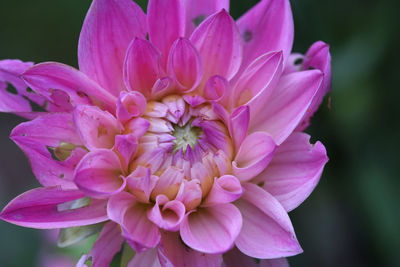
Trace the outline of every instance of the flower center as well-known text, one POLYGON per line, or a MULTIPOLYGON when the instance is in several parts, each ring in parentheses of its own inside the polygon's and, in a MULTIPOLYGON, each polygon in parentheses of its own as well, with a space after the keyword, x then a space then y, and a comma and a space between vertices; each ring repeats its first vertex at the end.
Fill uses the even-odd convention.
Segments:
POLYGON ((175 137, 173 151, 174 154, 182 148, 183 154, 185 154, 187 147, 190 146, 192 150, 194 149, 199 137, 202 133, 202 129, 193 125, 192 127, 190 122, 188 122, 182 127, 178 125, 173 125, 174 130, 172 135, 175 137))

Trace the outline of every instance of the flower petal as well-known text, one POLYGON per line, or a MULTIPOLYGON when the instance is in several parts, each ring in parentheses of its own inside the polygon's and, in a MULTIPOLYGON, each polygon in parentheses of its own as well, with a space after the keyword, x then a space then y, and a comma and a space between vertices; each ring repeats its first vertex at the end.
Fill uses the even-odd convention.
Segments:
POLYGON ((264 131, 270 134, 276 143, 279 145, 288 137, 298 124, 306 112, 323 79, 323 74, 318 70, 310 70, 299 72, 291 73, 282 77, 279 83, 266 103, 263 112, 258 113, 256 118, 250 121, 250 132, 260 131, 264 131))
POLYGON ((229 120, 229 131, 232 138, 235 146, 235 150, 237 151, 246 137, 248 129, 250 118, 250 110, 248 106, 240 106, 231 113, 229 120))
POLYGON ((161 52, 161 63, 164 68, 165 69, 168 56, 171 46, 176 39, 184 36, 185 18, 183 5, 181 0, 149 0, 147 11, 147 20, 150 42, 154 44, 161 52))
MULTIPOLYGON (((55 105, 61 105, 56 97, 57 90, 64 92, 68 97, 68 104, 75 106, 79 104, 94 104, 111 111, 115 110, 116 97, 111 94, 89 78, 83 73, 72 67, 60 63, 52 62, 48 62, 35 65, 23 73, 22 78, 33 90, 44 96, 55 105)), ((68 111, 68 106, 64 108, 68 111)))
POLYGON ((263 171, 271 160, 273 156, 277 146, 269 135, 265 133, 261 132, 255 132, 248 136, 244 140, 241 145, 236 155, 235 159, 232 163, 232 167, 233 175, 237 177, 241 182, 247 181, 256 176, 263 171))
POLYGON ((255 6, 236 21, 244 43, 244 61, 241 68, 243 70, 254 60, 263 54, 273 51, 282 51, 284 60, 289 56, 292 48, 294 33, 293 19, 289 1, 287 0, 262 0, 255 6))
POLYGON ((160 54, 152 44, 148 41, 143 39, 135 38, 131 43, 128 48, 124 65, 124 80, 127 88, 132 91, 137 91, 143 94, 147 98, 149 97, 153 87, 159 77, 161 72, 159 63, 160 59, 160 54))
POLYGON ((182 240, 191 248, 201 252, 214 254, 219 253, 223 253, 231 248, 242 227, 242 218, 238 209, 233 204, 221 204, 215 206, 199 209, 198 210, 187 214, 181 224, 180 233, 182 240))
POLYGON ((239 68, 242 60, 242 45, 239 33, 234 20, 232 18, 227 11, 223 10, 218 13, 211 16, 204 21, 193 33, 190 39, 199 52, 204 67, 203 81, 207 81, 211 76, 218 75, 225 77, 228 81, 235 75, 239 68))
POLYGON ((125 88, 122 75, 122 69, 126 51, 130 42, 134 37, 145 38, 146 32, 146 19, 145 15, 139 6, 131 0, 94 0, 89 10, 85 19, 79 40, 78 53, 78 57, 80 70, 87 74, 91 78, 97 82, 111 93, 116 96, 125 88))
POLYGON ((142 166, 138 166, 127 178, 127 189, 135 196, 137 200, 144 203, 149 203, 150 195, 155 186, 157 182, 158 178, 157 176, 151 175, 150 169, 146 168, 142 166))
POLYGON ((126 267, 159 267, 163 266, 160 263, 158 256, 157 250, 155 247, 154 249, 150 249, 136 254, 126 267))
POLYGON ((113 151, 104 149, 98 149, 85 155, 75 169, 74 180, 79 189, 87 195, 96 198, 107 198, 110 196, 118 193, 124 189, 126 181, 121 175, 122 173, 122 169, 120 161, 117 155, 113 151))
POLYGON ((242 195, 243 191, 242 187, 238 179, 231 175, 225 175, 214 179, 213 185, 210 191, 202 204, 203 207, 211 206, 219 204, 229 203, 234 201, 238 199, 242 195))
POLYGON ((142 94, 136 91, 126 93, 128 92, 122 91, 118 99, 116 113, 118 120, 124 123, 131 119, 131 118, 136 117, 142 116, 145 113, 146 109, 146 100, 142 94))
POLYGON ((185 36, 190 36, 195 29, 209 16, 224 9, 229 12, 230 0, 204 0, 200 1, 196 0, 184 0, 185 11, 186 15, 186 21, 185 36))
POLYGON ((164 231, 161 236, 162 236, 161 245, 159 249, 161 253, 165 255, 171 266, 180 266, 203 267, 220 267, 222 263, 222 258, 220 254, 206 254, 190 249, 184 244, 180 238, 178 233, 168 232, 164 231))
POLYGON ((0 215, 2 220, 21 226, 42 229, 65 228, 93 224, 107 220, 106 207, 106 202, 97 200, 90 200, 90 205, 74 209, 60 209, 59 205, 68 202, 76 200, 84 197, 83 193, 77 190, 64 190, 59 187, 48 187, 46 188, 38 188, 28 191, 12 200, 3 210, 0 215))
POLYGON ((235 243, 239 250, 248 256, 256 258, 264 259, 291 256, 303 252, 295 236, 294 230, 287 213, 275 198, 268 193, 263 189, 253 184, 248 183, 244 185, 245 192, 240 200, 236 204, 240 210, 243 216, 243 227, 235 243))
POLYGON ((324 146, 319 142, 313 145, 309 143, 311 137, 304 133, 294 132, 277 150, 273 159, 264 172, 255 178, 254 182, 259 184, 276 198, 288 212, 300 205, 311 193, 317 184, 323 171, 324 166, 328 160, 324 146))
POLYGON ((78 131, 85 146, 90 150, 101 148, 112 148, 114 144, 115 140, 115 136, 120 133, 121 129, 119 123, 114 116, 109 113, 98 108, 99 107, 84 105, 80 105, 75 108, 73 114, 74 119, 74 123, 78 131))
POLYGON ((156 202, 151 210, 148 211, 147 215, 150 220, 160 228, 169 231, 177 231, 182 220, 183 220, 185 213, 185 206, 180 201, 176 200, 169 201, 167 197, 163 195, 157 195, 156 202))
POLYGON ((259 260, 258 262, 253 258, 246 255, 241 252, 240 252, 236 247, 224 254, 223 257, 224 263, 226 267, 244 267, 242 266, 251 267, 289 267, 289 265, 286 259, 284 258, 273 259, 263 260, 259 260))

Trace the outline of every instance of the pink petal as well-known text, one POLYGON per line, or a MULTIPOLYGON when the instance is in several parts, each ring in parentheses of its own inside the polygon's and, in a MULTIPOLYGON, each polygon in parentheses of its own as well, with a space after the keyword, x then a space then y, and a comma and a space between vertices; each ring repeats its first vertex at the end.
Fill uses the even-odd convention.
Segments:
POLYGON ((217 76, 212 76, 207 82, 204 89, 204 97, 208 100, 213 101, 217 101, 217 102, 223 99, 226 93, 229 89, 229 85, 225 78, 221 76, 215 75, 217 76))
POLYGON ((223 10, 222 11, 207 18, 193 33, 190 39, 199 52, 203 64, 204 70, 203 80, 207 81, 211 76, 218 75, 225 77, 228 81, 235 75, 239 68, 242 60, 242 45, 239 33, 234 20, 232 18, 227 11, 223 10))
POLYGON ((107 112, 102 110, 97 107, 84 105, 80 105, 75 108, 73 114, 74 119, 74 123, 78 131, 85 146, 90 150, 98 148, 112 148, 114 144, 115 140, 115 136, 120 133, 121 129, 119 123, 114 116, 107 112))
POLYGON ((191 44, 189 40, 183 38, 179 38, 172 45, 168 60, 168 72, 171 77, 174 77, 177 82, 183 90, 187 90, 189 91, 197 86, 201 80, 202 76, 202 66, 201 62, 200 57, 195 47, 191 44))
POLYGON ((169 231, 178 231, 180 224, 184 217, 185 213, 185 206, 180 201, 176 200, 169 201, 167 197, 163 195, 158 195, 156 198, 156 202, 151 210, 148 211, 147 215, 150 220, 160 228, 169 231))
POLYGON ((242 266, 251 267, 289 267, 289 265, 286 259, 284 258, 261 260, 258 262, 253 258, 241 253, 236 247, 224 254, 223 257, 224 263, 226 267, 244 267, 242 266))
POLYGON ((76 188, 72 181, 73 179, 73 172, 76 165, 86 152, 86 151, 78 147, 82 144, 79 136, 73 126, 72 115, 65 113, 56 113, 41 116, 31 121, 20 124, 13 130, 10 137, 25 153, 29 159, 32 167, 33 172, 40 183, 45 186, 52 186, 59 185, 66 189, 76 188), (70 154, 66 159, 62 158, 57 158, 57 152, 61 152, 64 156, 70 154), (63 144, 73 147, 65 151, 58 149, 62 148, 63 144))
POLYGON ((115 138, 115 144, 114 148, 116 153, 119 155, 123 169, 126 173, 128 171, 129 165, 133 159, 136 154, 138 145, 138 141, 135 135, 131 134, 125 134, 123 135, 117 135, 115 138))
POLYGON ((265 105, 273 90, 276 86, 282 73, 283 67, 283 63, 282 52, 271 52, 261 56, 252 62, 241 75, 233 89, 231 95, 231 107, 233 108, 245 104, 249 106, 251 118, 256 117, 258 112, 263 112, 265 105))
POLYGON ((233 175, 237 177, 241 182, 247 181, 261 173, 267 166, 271 160, 273 156, 277 146, 269 135, 265 133, 261 132, 255 132, 248 136, 244 139, 232 164, 233 175))
POLYGON ((246 137, 248 129, 250 118, 250 110, 248 106, 240 106, 231 113, 229 120, 229 131, 234 143, 236 152, 238 150, 243 141, 246 137))
POLYGON ((122 75, 123 64, 127 48, 131 40, 135 37, 144 38, 146 34, 146 19, 145 15, 138 5, 130 0, 94 0, 85 19, 79 41, 78 52, 79 66, 81 70, 107 90, 114 95, 119 95, 119 92, 125 88, 122 75))
POLYGON ((262 112, 258 113, 256 118, 250 122, 250 132, 260 131, 264 131, 270 134, 276 143, 279 145, 288 137, 298 124, 306 112, 323 79, 323 74, 318 70, 311 70, 292 73, 283 76, 267 102, 262 112))
POLYGON ((160 237, 158 227, 149 220, 146 215, 148 210, 148 206, 137 202, 133 196, 125 191, 111 197, 108 202, 107 211, 109 218, 113 221, 118 223, 122 227, 123 235, 127 240, 129 244, 135 248, 140 253, 144 248, 150 248, 154 247, 159 243, 160 237))
POLYGON ((131 43, 128 48, 126 58, 124 64, 124 80, 126 85, 129 90, 133 91, 137 91, 143 94, 147 98, 149 97, 152 89, 160 75, 160 54, 152 44, 148 41, 143 39, 135 38, 131 43))
POLYGON ((27 84, 34 90, 45 97, 55 105, 61 105, 55 95, 58 90, 64 92, 68 97, 68 103, 73 105, 93 103, 101 107, 111 111, 115 110, 116 97, 111 94, 89 78, 83 73, 72 67, 60 63, 52 62, 47 62, 33 66, 23 73, 22 77, 27 84))
POLYGON ((220 254, 205 254, 192 249, 189 249, 181 240, 178 233, 168 232, 162 232, 162 237, 160 249, 161 253, 165 255, 171 266, 179 266, 202 267, 220 267, 222 262, 222 258, 220 254))
POLYGON ((142 166, 138 166, 127 178, 127 190, 135 196, 137 200, 144 203, 149 203, 150 195, 156 184, 158 180, 158 176, 151 175, 151 170, 142 166))
POLYGON ((184 0, 184 4, 186 13, 186 31, 185 36, 190 36, 197 26, 198 26, 209 16, 224 9, 229 12, 229 4, 230 6, 229 0, 204 0, 200 1, 196 0, 184 0))
POLYGON ((201 252, 214 254, 219 253, 223 253, 231 248, 242 227, 242 218, 238 209, 233 204, 220 204, 220 205, 199 209, 198 210, 187 214, 181 224, 180 234, 183 241, 191 248, 201 252))
POLYGON ((38 188, 28 191, 12 200, 3 210, 0 215, 2 220, 21 226, 42 229, 65 228, 93 224, 102 222, 108 219, 106 214, 105 201, 91 200, 89 205, 80 208, 72 209, 60 210, 58 205, 85 197, 83 193, 77 190, 64 190, 59 187, 48 187, 46 188, 38 188))
POLYGON ((331 56, 329 50, 329 45, 321 41, 318 41, 311 46, 305 55, 302 68, 305 69, 310 69, 312 68, 321 70, 324 74, 323 82, 315 95, 309 108, 303 118, 302 121, 296 130, 302 131, 309 125, 309 121, 316 111, 322 102, 325 95, 330 91, 331 87, 331 56))
POLYGON ((122 91, 118 100, 116 113, 118 120, 124 123, 131 119, 131 118, 136 117, 142 116, 145 113, 146 109, 146 100, 142 94, 138 92, 135 91, 126 93, 128 92, 122 91))
POLYGON ((240 198, 243 193, 242 187, 238 179, 231 175, 224 175, 219 178, 215 178, 213 185, 202 205, 204 207, 233 202, 240 198))
POLYGON ((79 189, 87 195, 96 198, 107 198, 110 196, 118 193, 124 189, 126 183, 125 179, 120 176, 122 173, 120 160, 114 152, 104 149, 99 149, 88 153, 84 156, 76 168, 74 177, 74 180, 79 189))
POLYGON ((157 250, 155 247, 154 249, 150 249, 136 254, 133 258, 128 264, 127 267, 159 267, 163 266, 160 263, 158 256, 157 250))
POLYGON ((273 159, 264 172, 259 175, 253 182, 261 184, 263 188, 273 195, 282 205, 288 212, 300 205, 311 193, 317 184, 323 171, 324 166, 328 160, 324 146, 319 141, 315 145, 310 144, 310 136, 304 133, 294 132, 277 150, 273 159))
POLYGON ((292 48, 294 33, 293 19, 289 1, 287 0, 262 0, 255 6, 236 21, 244 43, 244 61, 241 70, 243 70, 254 60, 263 54, 273 51, 282 51, 284 60, 288 57, 292 48))
MULTIPOLYGON (((92 264, 89 266, 96 267, 109 267, 114 257, 120 250, 124 240, 118 227, 118 225, 113 222, 109 222, 104 225, 102 230, 98 238, 94 244, 89 254, 82 257, 86 257, 85 261, 90 260, 92 264)), ((79 267, 79 265, 76 266, 79 267)))
POLYGON ((262 259, 274 258, 290 256, 303 252, 297 240, 291 223, 288 215, 284 209, 274 197, 261 188, 253 184, 244 184, 245 192, 240 200, 236 204, 240 210, 243 216, 243 227, 235 243, 239 250, 245 254, 251 257, 262 259))
POLYGON ((162 66, 165 68, 171 45, 178 37, 184 37, 185 19, 184 9, 181 0, 149 0, 147 11, 147 19, 150 43, 152 43, 160 50, 162 59, 162 66))
POLYGON ((200 184, 201 183, 197 180, 193 180, 187 181, 189 180, 184 179, 181 184, 181 186, 175 199, 183 203, 188 211, 189 211, 195 208, 201 203, 202 197, 202 192, 200 184))
POLYGON ((184 174, 182 170, 176 167, 171 166, 166 169, 161 175, 151 195, 153 199, 155 199, 157 195, 162 194, 166 196, 171 200, 175 198, 176 194, 177 194, 181 183, 184 177, 184 174))

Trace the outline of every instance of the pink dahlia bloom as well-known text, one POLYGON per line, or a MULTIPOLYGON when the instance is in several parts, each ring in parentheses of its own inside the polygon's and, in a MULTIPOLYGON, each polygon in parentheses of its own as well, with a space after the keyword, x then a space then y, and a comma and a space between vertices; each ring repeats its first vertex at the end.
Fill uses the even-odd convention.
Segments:
POLYGON ((84 22, 78 46, 79 70, 60 63, 48 62, 35 65, 15 60, 0 60, 0 109, 18 114, 33 120, 21 124, 12 131, 11 137, 29 158, 34 173, 43 187, 31 190, 12 200, 1 213, 1 219, 21 226, 37 228, 63 228, 61 245, 68 245, 100 230, 100 234, 89 254, 82 257, 77 266, 108 266, 125 241, 137 253, 126 266, 287 266, 285 258, 302 252, 288 214, 307 198, 318 182, 327 159, 325 148, 320 142, 311 145, 309 135, 302 133, 330 87, 330 58, 328 44, 316 42, 304 56, 291 53, 293 38, 293 20, 288 0, 263 0, 235 22, 229 14, 229 0, 149 0, 147 16, 132 0, 94 0, 84 22), (7 82, 16 88, 16 95, 7 92, 7 82), (32 111, 32 102, 42 107, 43 111, 32 111), (299 58, 303 59, 301 64, 295 64, 299 58))

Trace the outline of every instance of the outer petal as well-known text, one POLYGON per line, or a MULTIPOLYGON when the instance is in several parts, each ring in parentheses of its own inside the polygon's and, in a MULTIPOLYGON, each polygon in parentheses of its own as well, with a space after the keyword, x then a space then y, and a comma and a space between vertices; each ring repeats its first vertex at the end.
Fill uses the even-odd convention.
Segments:
POLYGON ((331 89, 331 57, 329 51, 329 45, 321 41, 318 41, 311 46, 305 55, 302 68, 305 69, 312 69, 312 68, 321 70, 324 74, 323 81, 310 106, 303 118, 302 123, 298 126, 297 130, 301 131, 305 129, 309 125, 309 121, 314 114, 316 112, 324 97, 331 89))
POLYGON ((96 107, 84 105, 80 105, 75 108, 73 114, 74 119, 74 123, 78 131, 85 146, 90 150, 98 148, 112 148, 114 144, 115 140, 115 136, 120 133, 121 129, 118 121, 111 114, 96 107))
POLYGON ((72 115, 65 113, 58 113, 54 114, 49 114, 39 117, 34 120, 20 124, 13 130, 10 137, 25 153, 29 159, 34 173, 39 182, 45 186, 51 186, 60 185, 64 188, 76 188, 72 181, 73 179, 73 172, 76 165, 86 152, 86 151, 78 147, 82 144, 79 136, 73 126, 72 115))
POLYGON ((124 80, 126 85, 129 90, 137 91, 141 92, 147 99, 149 97, 153 87, 159 77, 161 72, 159 63, 160 59, 160 54, 156 49, 149 41, 137 38, 135 38, 129 46, 124 64, 124 80))
POLYGON ((200 1, 196 0, 184 0, 185 11, 186 15, 186 21, 185 36, 190 36, 197 26, 198 26, 209 16, 224 9, 229 12, 229 4, 230 6, 229 0, 204 0, 200 1))
POLYGON ((220 205, 199 209, 197 211, 187 214, 181 225, 180 234, 183 241, 191 248, 201 252, 214 254, 219 253, 223 253, 231 248, 242 227, 242 218, 238 209, 233 204, 222 204, 220 205))
POLYGON ((263 171, 271 160, 273 156, 277 146, 269 135, 265 133, 261 132, 256 132, 246 137, 246 138, 241 145, 236 156, 234 161, 232 163, 232 170, 234 175, 242 182, 247 181, 256 176, 263 171))
POLYGON ((253 184, 245 184, 244 187, 246 191, 237 203, 237 205, 243 216, 243 228, 235 243, 239 250, 248 256, 261 259, 265 259, 283 257, 295 255, 302 252, 302 250, 296 239, 294 231, 288 215, 278 201, 263 189, 253 184))
POLYGON ((178 37, 184 37, 185 18, 183 5, 181 0, 149 0, 147 11, 147 20, 149 31, 149 40, 161 51, 162 65, 165 68, 171 45, 178 37))
POLYGON ((159 267, 163 266, 160 263, 158 256, 157 250, 155 247, 154 249, 150 249, 140 253, 137 253, 133 258, 128 264, 127 267, 159 267))
POLYGON ((97 198, 107 198, 110 196, 118 193, 124 189, 126 181, 121 175, 122 173, 122 169, 120 161, 117 155, 113 151, 104 149, 99 149, 86 154, 75 169, 74 180, 76 184, 86 195, 97 198))
POLYGON ((223 257, 225 266, 228 267, 244 267, 242 266, 251 267, 289 267, 289 265, 286 259, 285 258, 281 258, 264 260, 259 260, 258 262, 253 258, 241 253, 236 247, 229 251, 230 252, 225 253, 223 257))
POLYGON ((81 71, 85 73, 114 95, 118 95, 120 91, 124 89, 124 85, 122 77, 122 71, 123 63, 127 48, 131 40, 135 37, 145 38, 146 32, 146 20, 145 15, 138 5, 130 0, 94 0, 85 19, 79 41, 78 52, 79 66, 81 71))
POLYGON ((313 145, 309 143, 311 137, 304 133, 294 132, 277 150, 273 159, 264 172, 259 175, 253 182, 259 184, 276 198, 282 205, 286 211, 291 211, 302 203, 311 193, 317 184, 322 173, 324 166, 328 160, 324 146, 319 142, 313 145))
MULTIPOLYGON (((119 230, 118 225, 113 222, 109 222, 105 224, 98 238, 94 244, 89 254, 81 256, 86 258, 85 261, 90 260, 92 264, 89 266, 96 267, 106 267, 110 266, 110 264, 113 258, 118 252, 121 248, 122 244, 124 240, 121 235, 120 228, 119 230)), ((77 267, 83 267, 86 265, 79 265, 78 263, 77 267)))
POLYGON ((238 27, 244 41, 244 61, 241 69, 243 70, 255 59, 261 55, 273 51, 283 51, 283 56, 285 60, 288 57, 292 48, 294 33, 293 19, 291 10, 289 0, 261 0, 259 3, 241 17, 237 22, 238 27))
POLYGON ((1 219, 14 224, 27 227, 43 229, 65 228, 93 224, 107 220, 106 207, 106 201, 91 200, 90 205, 79 208, 62 210, 58 205, 85 197, 79 190, 63 190, 59 187, 49 187, 47 188, 38 188, 28 191, 12 200, 3 210, 0 215, 1 219))
POLYGON ((276 143, 279 145, 288 137, 298 124, 307 110, 323 79, 323 74, 318 70, 311 70, 309 71, 305 71, 293 73, 283 76, 267 102, 265 103, 265 107, 262 112, 258 113, 256 118, 250 122, 250 132, 259 131, 264 131, 270 134, 276 143))
POLYGON ((222 262, 222 258, 220 254, 205 254, 188 248, 181 240, 178 233, 168 232, 162 232, 162 238, 161 242, 160 251, 168 260, 173 266, 207 267, 220 267, 222 262))
POLYGON ((111 94, 89 78, 83 73, 70 66, 54 62, 47 62, 33 66, 23 73, 22 77, 27 84, 34 90, 45 97, 56 106, 60 106, 63 104, 58 101, 57 95, 58 91, 61 91, 68 95, 68 102, 64 104, 64 109, 68 110, 70 104, 74 105, 92 103, 111 111, 115 110, 116 97, 111 94))
POLYGON ((222 11, 207 18, 193 33, 190 39, 199 52, 203 64, 204 70, 203 81, 207 81, 212 75, 220 75, 227 78, 229 80, 235 75, 239 68, 242 60, 242 45, 239 33, 234 20, 232 18, 224 9, 222 11))

